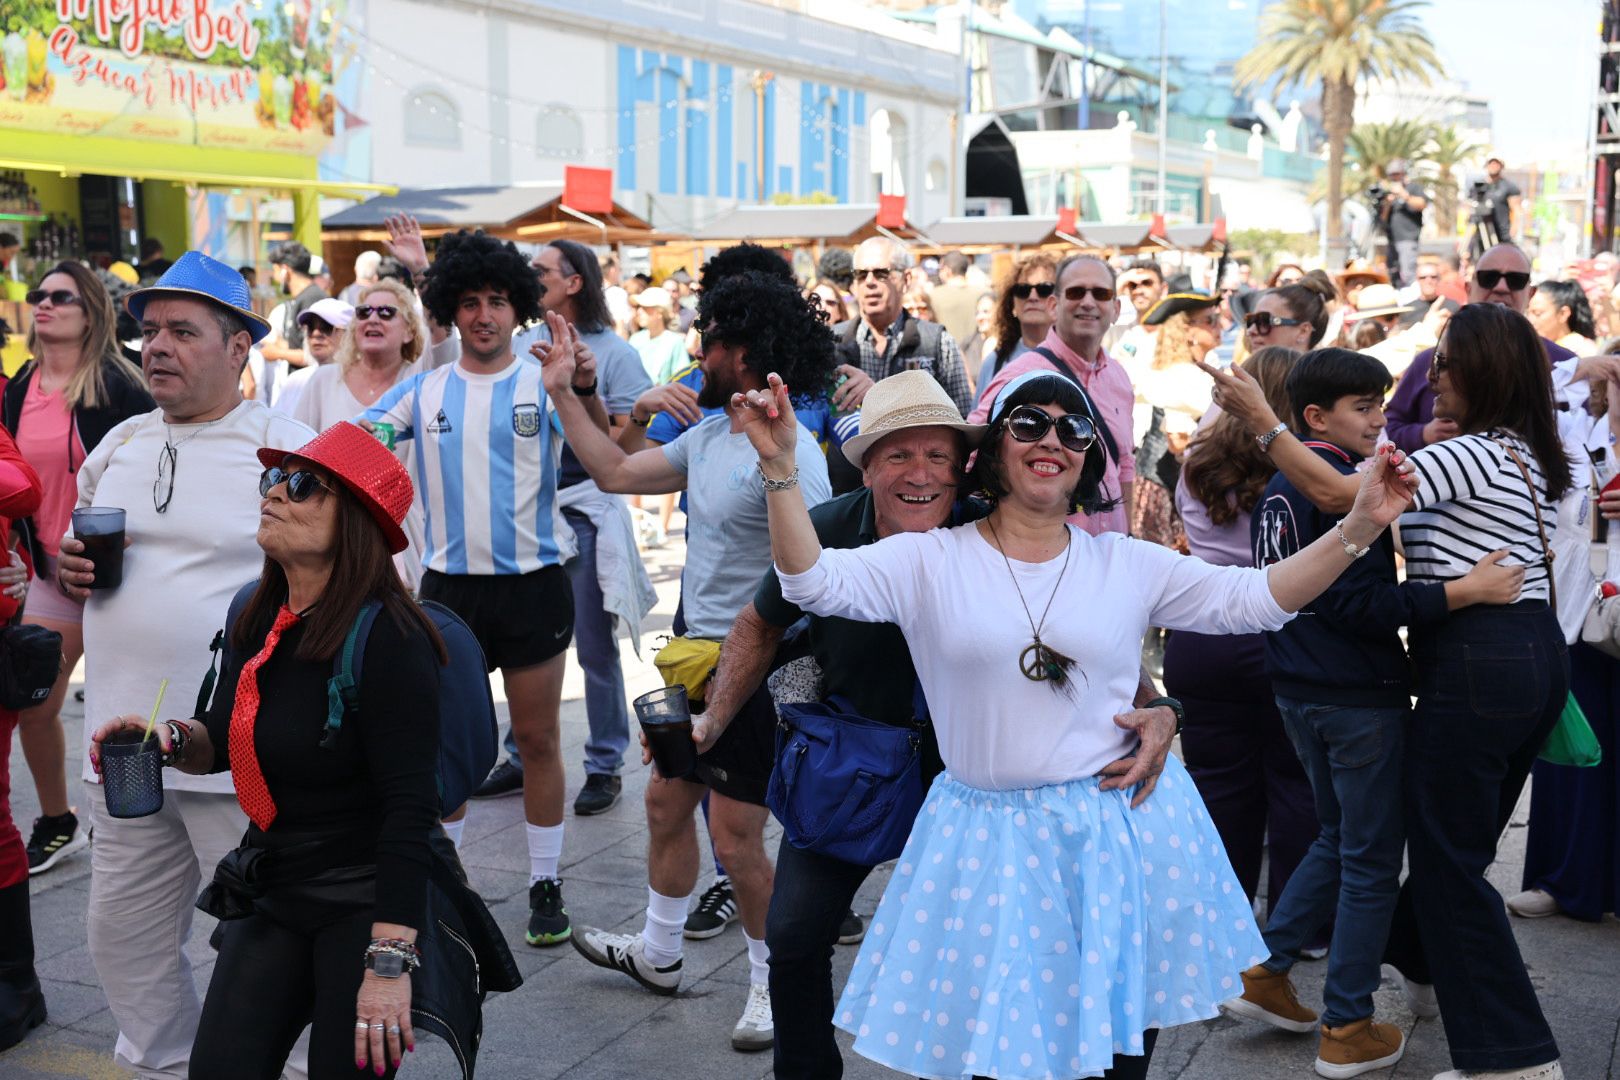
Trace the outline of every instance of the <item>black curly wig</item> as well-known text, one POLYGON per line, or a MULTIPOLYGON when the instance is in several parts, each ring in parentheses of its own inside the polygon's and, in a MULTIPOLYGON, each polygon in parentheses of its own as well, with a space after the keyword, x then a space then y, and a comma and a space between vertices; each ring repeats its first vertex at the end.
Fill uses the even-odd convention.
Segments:
POLYGON ((750 243, 742 243, 722 250, 705 262, 700 269, 700 289, 708 290, 725 278, 748 271, 754 271, 781 278, 790 283, 796 283, 792 268, 779 251, 750 243))
POLYGON ((1098 437, 1086 454, 1078 483, 1071 495, 1071 511, 1093 515, 1111 510, 1118 505, 1118 499, 1109 495, 1103 484, 1108 452, 1101 426, 1101 415, 1084 390, 1070 379, 1054 373, 1050 376, 1031 380, 994 405, 995 419, 979 447, 968 480, 976 498, 992 505, 1008 493, 1001 471, 1001 447, 1007 436, 1005 417, 1015 407, 1026 404, 1039 405, 1056 404, 1069 413, 1089 416, 1099 427, 1098 437))
POLYGON ((481 231, 462 230, 439 239, 436 259, 424 274, 421 295, 424 308, 434 321, 444 327, 453 326, 461 298, 468 292, 488 288, 504 293, 513 307, 518 326, 539 319, 542 313, 539 301, 544 291, 528 261, 511 242, 502 241, 481 231))
POLYGON ((705 342, 746 349, 745 364, 761 377, 775 371, 791 391, 798 393, 827 384, 836 365, 833 335, 791 278, 751 269, 724 276, 702 291, 696 325, 705 342))

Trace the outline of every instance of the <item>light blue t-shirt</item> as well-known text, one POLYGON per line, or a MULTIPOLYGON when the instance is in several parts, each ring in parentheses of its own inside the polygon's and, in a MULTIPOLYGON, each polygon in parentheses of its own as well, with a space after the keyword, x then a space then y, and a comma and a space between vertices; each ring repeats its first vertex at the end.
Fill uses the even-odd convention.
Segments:
MULTIPOLYGON (((730 417, 723 413, 705 419, 662 448, 668 462, 687 477, 689 504, 686 560, 682 578, 683 605, 688 637, 724 640, 739 612, 750 602, 772 560, 766 502, 757 454, 745 433, 732 433, 730 417)), ((808 508, 832 497, 825 460, 814 434, 800 423, 797 453, 801 491, 808 508)))

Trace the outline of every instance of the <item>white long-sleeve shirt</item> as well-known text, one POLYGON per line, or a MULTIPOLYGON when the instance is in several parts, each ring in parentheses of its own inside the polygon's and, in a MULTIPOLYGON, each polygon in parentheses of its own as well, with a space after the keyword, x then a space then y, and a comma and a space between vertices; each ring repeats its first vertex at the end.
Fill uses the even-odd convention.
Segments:
POLYGON ((1130 709, 1138 686, 1141 641, 1148 625, 1220 635, 1280 629, 1291 617, 1276 604, 1262 569, 1218 567, 1121 534, 1090 535, 1071 527, 1067 570, 1062 555, 1043 563, 1010 563, 1030 613, 1027 617, 1004 559, 973 524, 919 534, 897 534, 865 548, 824 551, 815 566, 798 576, 779 572, 784 598, 815 614, 898 624, 906 636, 927 699, 945 764, 961 782, 988 790, 1033 787, 1089 777, 1132 750, 1135 738, 1112 720, 1130 709), (1076 661, 1067 691, 1026 679, 1019 671, 1020 653, 1032 643, 1031 618, 1037 622, 1052 599, 1041 634, 1043 642, 1076 661))

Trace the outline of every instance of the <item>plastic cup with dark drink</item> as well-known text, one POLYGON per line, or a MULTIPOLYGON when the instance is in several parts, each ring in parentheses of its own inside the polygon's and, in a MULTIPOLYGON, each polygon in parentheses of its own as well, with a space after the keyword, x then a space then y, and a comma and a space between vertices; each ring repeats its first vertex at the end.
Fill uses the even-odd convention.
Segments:
POLYGON ((696 745, 693 741, 691 715, 685 686, 677 685, 653 691, 634 700, 633 706, 659 773, 667 779, 685 778, 694 771, 697 759, 696 745))
POLYGON ((125 509, 91 506, 72 510, 72 526, 74 535, 84 546, 83 556, 94 564, 94 580, 87 587, 92 590, 111 589, 121 586, 125 545, 125 509))
POLYGON ((124 730, 109 736, 102 741, 100 762, 104 796, 108 815, 117 818, 138 818, 156 813, 163 806, 162 751, 157 737, 144 738, 140 730, 124 730))

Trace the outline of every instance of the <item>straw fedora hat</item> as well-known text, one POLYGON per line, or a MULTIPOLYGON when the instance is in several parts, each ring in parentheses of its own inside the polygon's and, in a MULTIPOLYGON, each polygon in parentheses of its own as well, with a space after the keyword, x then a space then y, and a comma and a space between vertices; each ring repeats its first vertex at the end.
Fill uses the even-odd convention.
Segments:
POLYGON ((970 448, 976 446, 986 430, 986 425, 966 423, 947 392, 930 373, 918 370, 907 370, 880 380, 869 390, 861 406, 859 433, 842 444, 842 453, 857 468, 863 468, 864 456, 870 447, 887 435, 911 428, 937 426, 950 428, 962 432, 966 437, 970 448))
POLYGON ((1391 285, 1383 283, 1374 283, 1364 287, 1357 296, 1354 310, 1346 314, 1346 322, 1374 317, 1406 313, 1412 310, 1411 305, 1403 304, 1400 300, 1396 289, 1391 285))

